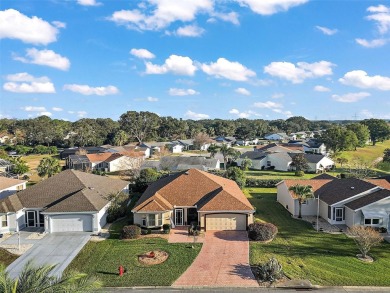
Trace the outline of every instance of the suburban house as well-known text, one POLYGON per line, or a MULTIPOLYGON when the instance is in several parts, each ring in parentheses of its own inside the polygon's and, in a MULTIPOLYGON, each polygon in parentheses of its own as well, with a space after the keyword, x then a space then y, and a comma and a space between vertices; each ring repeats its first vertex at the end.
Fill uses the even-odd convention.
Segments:
POLYGON ((82 232, 99 232, 106 223, 107 210, 111 203, 109 196, 113 196, 117 195, 121 192, 128 194, 128 182, 124 181, 73 170, 66 170, 60 173, 26 189, 18 192, 0 200, 0 216, 3 220, 0 229, 0 233, 14 232, 27 227, 43 227, 45 232, 82 232))
POLYGON ((222 145, 224 144, 230 146, 230 147, 236 144, 236 139, 235 137, 223 136, 219 136, 213 139, 217 145, 222 145))
POLYGON ((132 155, 134 156, 128 156, 117 153, 106 152, 104 153, 91 154, 83 155, 70 155, 66 160, 66 167, 70 169, 80 170, 87 171, 92 171, 96 170, 98 171, 113 172, 131 169, 139 168, 141 164, 144 159, 142 153, 138 152, 133 152, 132 155))
POLYGON ((65 160, 70 155, 76 155, 77 152, 81 150, 85 151, 88 154, 104 153, 106 150, 105 148, 101 147, 85 147, 81 148, 75 147, 77 148, 71 148, 65 149, 59 153, 60 157, 60 159, 65 160))
POLYGON ((289 136, 285 133, 269 133, 264 136, 265 139, 270 140, 277 140, 281 141, 285 140, 289 140, 290 136, 289 136))
POLYGON ((291 145, 295 144, 296 145, 302 146, 304 152, 327 155, 327 150, 325 144, 320 141, 316 139, 309 139, 307 140, 290 140, 289 143, 291 145))
POLYGON ((28 181, 11 178, 0 176, 0 199, 7 197, 10 195, 22 190, 26 189, 26 182, 28 181))
POLYGON ((247 159, 251 160, 252 164, 251 169, 260 170, 265 169, 265 167, 267 164, 267 154, 263 152, 253 151, 249 151, 240 155, 240 156, 236 161, 237 165, 240 167, 243 161, 243 160, 247 159))
POLYGON ((0 173, 5 173, 10 172, 13 166, 13 164, 9 161, 4 159, 0 159, 0 173))
POLYGON ((302 205, 302 216, 319 216, 334 225, 340 224, 350 227, 355 225, 359 225, 375 227, 383 227, 390 230, 390 183, 385 180, 381 179, 362 180, 353 178, 347 179, 331 179, 329 175, 326 180, 319 177, 308 180, 284 180, 277 184, 277 201, 283 205, 293 216, 297 216, 299 206, 297 197, 289 188, 294 185, 298 184, 303 185, 309 185, 313 187, 315 198, 306 200, 302 205))
MULTIPOLYGON (((304 157, 307 161, 308 167, 307 172, 313 173, 317 173, 321 172, 328 171, 333 168, 335 164, 333 160, 332 160, 328 157, 324 155, 316 154, 310 154, 306 153, 305 152, 304 157)), ((296 153, 288 153, 291 158, 291 160, 298 154, 296 153)), ((296 168, 292 167, 293 171, 294 170, 296 168)), ((291 167, 291 162, 290 165, 291 167)))
POLYGON ((160 179, 150 185, 138 201, 132 211, 134 214, 134 223, 149 228, 162 227, 163 224, 170 224, 174 227, 195 224, 199 225, 203 230, 246 230, 248 225, 253 222, 254 207, 249 202, 238 186, 234 181, 195 169, 174 174, 160 179))
POLYGON ((210 170, 220 169, 220 160, 213 158, 208 158, 199 156, 197 157, 172 156, 163 156, 159 161, 147 160, 141 165, 141 169, 150 168, 154 168, 158 170, 180 171, 190 169, 197 169, 205 171, 210 170))
POLYGON ((211 144, 211 142, 206 142, 201 145, 195 145, 194 140, 192 139, 188 139, 184 140, 178 140, 173 142, 177 142, 183 145, 183 150, 196 150, 207 151, 208 148, 211 144))
POLYGON ((138 157, 140 153, 145 159, 150 157, 150 155, 151 149, 147 147, 142 147, 135 145, 127 144, 129 145, 119 146, 104 145, 100 147, 106 148, 106 152, 117 153, 124 155, 131 156, 136 156, 138 157))

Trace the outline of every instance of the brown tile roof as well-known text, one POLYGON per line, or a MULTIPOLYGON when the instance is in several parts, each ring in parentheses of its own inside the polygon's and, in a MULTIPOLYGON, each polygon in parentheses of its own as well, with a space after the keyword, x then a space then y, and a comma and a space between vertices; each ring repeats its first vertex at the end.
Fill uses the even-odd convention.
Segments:
POLYGON ((389 182, 385 179, 366 179, 364 180, 373 184, 389 190, 390 190, 390 182, 389 182))
POLYGON ((0 213, 16 212, 17 211, 22 209, 23 207, 23 206, 20 201, 16 194, 12 194, 12 195, 0 200, 0 213))
POLYGON ((97 211, 101 209, 109 202, 107 196, 113 193, 118 193, 128 185, 128 182, 124 181, 96 175, 74 170, 66 170, 60 173, 22 191, 16 194, 24 208, 44 208, 48 212, 70 212, 93 211, 97 211))
POLYGON ((90 161, 91 162, 95 163, 96 162, 100 162, 105 161, 113 154, 111 153, 97 153, 95 154, 88 154, 86 155, 90 161))
POLYGON ((153 211, 152 207, 169 210, 176 206, 197 206, 199 211, 211 211, 234 210, 250 211, 255 210, 238 186, 234 181, 224 178, 202 171, 195 169, 191 169, 185 172, 181 172, 161 179, 150 185, 141 197, 133 210, 138 211, 153 211))
POLYGON ((352 209, 352 210, 356 210, 373 203, 386 198, 390 197, 390 190, 384 189, 377 191, 366 195, 350 202, 346 203, 345 206, 352 209))
MULTIPOLYGON (((312 186, 313 192, 315 192, 320 188, 326 184, 332 181, 333 180, 325 179, 316 179, 318 180, 312 179, 288 179, 283 181, 280 183, 284 182, 286 184, 287 188, 289 188, 297 184, 302 185, 307 185, 312 186)), ((295 199, 297 198, 296 194, 294 192, 290 191, 291 196, 295 199)))
POLYGON ((0 190, 6 189, 10 187, 18 185, 23 183, 27 181, 23 180, 22 180, 0 176, 0 190))
POLYGON ((304 147, 302 145, 292 144, 280 144, 280 146, 290 149, 290 150, 301 151, 303 152, 304 151, 304 147))

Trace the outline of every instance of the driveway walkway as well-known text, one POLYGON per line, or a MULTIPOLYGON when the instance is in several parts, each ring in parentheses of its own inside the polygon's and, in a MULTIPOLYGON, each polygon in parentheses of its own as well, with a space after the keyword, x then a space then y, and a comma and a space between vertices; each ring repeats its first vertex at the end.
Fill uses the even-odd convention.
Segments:
MULTIPOLYGON (((11 278, 17 278, 19 275, 24 265, 32 258, 34 264, 38 265, 47 264, 57 264, 56 268, 53 270, 52 275, 61 276, 63 272, 73 259, 89 240, 91 233, 77 232, 68 232, 66 233, 52 233, 39 240, 35 240, 33 247, 29 249, 26 253, 21 256, 7 267, 7 271, 9 272, 11 278)), ((17 238, 13 239, 9 238, 6 242, 17 241, 17 238)), ((15 234, 11 237, 17 236, 15 234)))
POLYGON ((188 286, 201 286, 224 287, 258 287, 258 284, 253 275, 249 265, 249 244, 246 231, 207 231, 204 243, 201 251, 191 266, 179 278, 173 285, 177 287, 188 286))

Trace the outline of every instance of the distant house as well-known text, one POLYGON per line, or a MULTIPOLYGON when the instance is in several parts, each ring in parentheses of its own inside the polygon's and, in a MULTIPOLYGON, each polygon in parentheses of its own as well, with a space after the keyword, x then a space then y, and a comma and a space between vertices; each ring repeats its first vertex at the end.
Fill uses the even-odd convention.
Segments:
POLYGON ((236 139, 235 137, 225 136, 219 136, 215 138, 214 139, 216 144, 219 145, 226 144, 224 145, 232 146, 236 144, 236 139))
POLYGON ((11 178, 4 177, 0 176, 0 199, 7 197, 10 195, 22 190, 26 189, 26 182, 28 181, 11 178))
POLYGON ((66 168, 70 169, 83 171, 92 170, 92 164, 89 159, 86 155, 69 155, 66 159, 66 168))
POLYGON ((171 145, 171 142, 143 142, 139 144, 139 147, 149 148, 150 150, 150 156, 151 156, 162 151, 164 149, 168 147, 169 150, 169 145, 171 145))
POLYGON ((252 163, 251 169, 261 170, 265 168, 267 164, 267 154, 262 152, 254 151, 249 151, 242 154, 241 155, 237 161, 236 161, 238 166, 241 166, 242 162, 246 159, 250 159, 252 163))
POLYGON ((306 200, 302 206, 302 215, 310 216, 314 216, 318 215, 333 225, 342 224, 350 227, 357 225, 376 227, 383 227, 390 230, 390 184, 384 180, 371 180, 367 181, 358 179, 315 179, 307 180, 285 180, 277 184, 277 200, 294 216, 298 216, 298 201, 297 197, 292 191, 287 190, 295 184, 308 185, 313 187, 315 198, 306 200))
POLYGON ((187 139, 185 140, 178 140, 176 141, 183 145, 183 150, 195 150, 197 149, 203 151, 207 151, 208 147, 212 144, 208 142, 201 144, 203 145, 197 146, 194 144, 194 139, 187 139))
POLYGON ((148 147, 142 147, 135 145, 114 146, 109 145, 104 145, 106 146, 101 146, 105 148, 107 152, 116 153, 129 156, 134 156, 138 157, 141 152, 142 155, 145 159, 150 157, 151 153, 151 149, 148 147))
POLYGON ((289 136, 285 133, 269 133, 264 136, 265 139, 270 140, 280 140, 278 141, 288 140, 289 138, 289 136))
POLYGON ((85 150, 88 153, 86 154, 91 154, 102 153, 106 152, 106 149, 102 147, 85 147, 81 148, 75 147, 77 148, 72 148, 64 149, 64 150, 60 152, 60 159, 64 160, 70 155, 74 155, 81 149, 85 150))
MULTIPOLYGON (((333 168, 335 164, 333 160, 326 156, 318 154, 306 154, 305 152, 304 156, 307 161, 309 167, 307 171, 309 172, 316 173, 320 172, 327 171, 333 168)), ((289 154, 292 160, 297 154, 295 153, 289 153, 289 154)))
POLYGON ((99 232, 107 222, 107 211, 111 203, 109 195, 117 195, 121 192, 128 194, 128 182, 124 181, 73 170, 66 170, 64 171, 21 191, 0 200, 0 233, 14 232, 25 227, 43 227, 45 232, 51 233, 56 232, 99 232))
POLYGON ((201 157, 195 157, 173 156, 166 156, 157 161, 146 161, 142 164, 141 169, 150 168, 154 168, 158 170, 163 170, 176 171, 192 169, 205 170, 203 171, 211 170, 220 169, 220 162, 218 159, 201 157))
POLYGON ((4 159, 0 159, 0 173, 4 172, 5 173, 10 172, 12 168, 13 164, 9 161, 4 159))

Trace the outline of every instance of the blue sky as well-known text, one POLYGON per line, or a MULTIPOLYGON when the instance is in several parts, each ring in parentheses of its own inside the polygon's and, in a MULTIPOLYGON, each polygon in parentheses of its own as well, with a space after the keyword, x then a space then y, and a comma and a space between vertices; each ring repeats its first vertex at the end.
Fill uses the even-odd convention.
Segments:
POLYGON ((341 119, 390 118, 390 1, 271 0, 267 1, 251 0, 109 0, 2 0, 0 14, 1 57, 0 61, 1 85, 0 118, 27 118, 42 115, 73 121, 82 118, 109 117, 116 120, 123 113, 130 110, 155 112, 160 115, 188 119, 218 118, 283 119, 293 116, 303 116, 309 119, 341 119))

